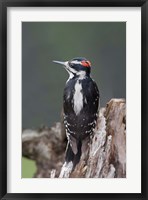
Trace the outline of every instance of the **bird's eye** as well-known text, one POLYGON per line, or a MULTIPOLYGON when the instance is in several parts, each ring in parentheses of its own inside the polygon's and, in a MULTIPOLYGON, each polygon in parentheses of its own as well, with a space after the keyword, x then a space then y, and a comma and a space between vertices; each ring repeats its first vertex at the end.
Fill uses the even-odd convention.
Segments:
POLYGON ((85 67, 91 67, 91 65, 90 61, 81 61, 81 65, 85 67))

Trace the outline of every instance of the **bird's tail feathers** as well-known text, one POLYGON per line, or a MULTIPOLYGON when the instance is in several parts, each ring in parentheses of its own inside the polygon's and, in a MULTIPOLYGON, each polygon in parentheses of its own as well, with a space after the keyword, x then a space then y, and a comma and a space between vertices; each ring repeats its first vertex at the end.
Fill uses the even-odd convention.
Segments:
POLYGON ((66 152, 65 160, 68 164, 71 160, 73 164, 73 170, 78 163, 79 163, 81 156, 81 151, 82 143, 80 140, 77 145, 77 149, 78 149, 77 153, 75 155, 74 153, 69 142, 68 142, 67 146, 68 144, 66 151, 66 152))

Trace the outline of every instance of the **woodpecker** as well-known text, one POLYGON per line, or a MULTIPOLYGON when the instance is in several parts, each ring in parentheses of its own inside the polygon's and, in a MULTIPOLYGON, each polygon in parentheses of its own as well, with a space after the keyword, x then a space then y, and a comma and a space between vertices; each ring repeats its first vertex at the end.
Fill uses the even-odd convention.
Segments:
POLYGON ((64 89, 63 100, 64 122, 67 137, 68 141, 66 151, 65 160, 68 164, 71 160, 73 164, 73 169, 79 162, 82 154, 85 149, 83 145, 90 142, 90 137, 93 133, 96 123, 98 114, 99 104, 100 99, 99 92, 97 85, 90 75, 91 69, 91 63, 85 58, 81 57, 77 57, 69 61, 64 62, 58 61, 52 61, 54 62, 63 65, 69 74, 69 77, 67 81, 64 89))

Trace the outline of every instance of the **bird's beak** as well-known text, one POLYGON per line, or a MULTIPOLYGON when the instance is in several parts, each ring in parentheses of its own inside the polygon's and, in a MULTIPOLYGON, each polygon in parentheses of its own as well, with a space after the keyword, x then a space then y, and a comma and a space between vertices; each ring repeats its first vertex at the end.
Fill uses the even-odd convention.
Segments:
POLYGON ((60 64, 65 66, 65 63, 67 62, 57 61, 52 61, 55 63, 60 64))

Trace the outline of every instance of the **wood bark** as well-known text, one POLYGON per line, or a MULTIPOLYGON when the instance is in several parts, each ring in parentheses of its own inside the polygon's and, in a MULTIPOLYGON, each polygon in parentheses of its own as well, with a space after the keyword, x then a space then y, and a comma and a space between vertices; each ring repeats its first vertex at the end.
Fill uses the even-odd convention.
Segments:
POLYGON ((52 128, 44 127, 37 130, 31 130, 27 129, 23 130, 22 139, 22 154, 26 157, 36 161, 37 170, 34 177, 59 178, 126 178, 126 106, 125 99, 111 99, 107 104, 105 108, 100 109, 96 127, 88 149, 82 154, 81 159, 78 165, 72 170, 73 167, 71 162, 69 163, 64 163, 64 159, 66 146, 67 141, 64 127, 62 122, 57 122, 52 128))

